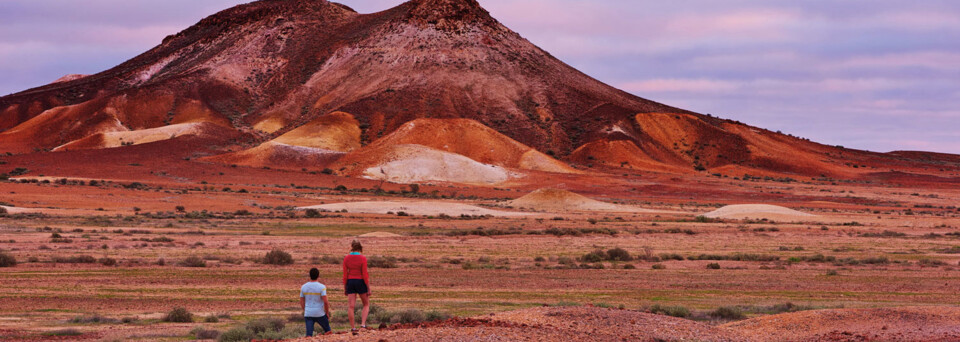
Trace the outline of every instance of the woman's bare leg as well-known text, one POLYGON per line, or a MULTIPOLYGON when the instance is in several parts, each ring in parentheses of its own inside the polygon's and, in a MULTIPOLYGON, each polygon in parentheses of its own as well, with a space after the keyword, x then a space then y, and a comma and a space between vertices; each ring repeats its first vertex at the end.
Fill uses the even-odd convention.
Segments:
POLYGON ((369 293, 359 295, 362 302, 363 307, 362 308, 362 317, 361 315, 362 322, 361 326, 362 326, 366 327, 367 323, 367 319, 369 314, 370 305, 369 300, 369 293))
POLYGON ((351 329, 355 329, 355 307, 357 298, 357 294, 348 294, 348 317, 351 329))

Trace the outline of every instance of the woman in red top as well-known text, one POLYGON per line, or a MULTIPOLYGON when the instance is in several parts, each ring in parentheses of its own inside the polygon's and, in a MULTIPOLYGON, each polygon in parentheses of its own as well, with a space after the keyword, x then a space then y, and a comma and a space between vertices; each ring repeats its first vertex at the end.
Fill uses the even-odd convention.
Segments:
POLYGON ((361 254, 363 247, 359 240, 354 240, 351 245, 351 252, 344 258, 343 265, 343 281, 345 288, 345 293, 348 297, 348 303, 349 307, 348 314, 352 332, 355 334, 359 331, 355 327, 355 307, 358 294, 363 304, 361 320, 361 328, 367 328, 366 324, 369 312, 369 298, 372 293, 369 288, 369 277, 367 265, 367 259, 361 254))

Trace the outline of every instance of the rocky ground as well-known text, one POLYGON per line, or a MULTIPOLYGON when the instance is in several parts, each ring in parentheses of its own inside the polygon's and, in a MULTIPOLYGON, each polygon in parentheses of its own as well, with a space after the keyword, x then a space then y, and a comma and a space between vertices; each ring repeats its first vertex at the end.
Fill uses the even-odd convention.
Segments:
POLYGON ((357 337, 345 333, 295 340, 300 341, 558 341, 563 340, 590 341, 953 341, 960 340, 960 308, 906 308, 884 309, 830 310, 799 312, 768 316, 719 326, 683 319, 635 311, 584 306, 580 307, 546 307, 521 310, 468 319, 457 319, 418 325, 397 325, 385 329, 362 331, 357 337))

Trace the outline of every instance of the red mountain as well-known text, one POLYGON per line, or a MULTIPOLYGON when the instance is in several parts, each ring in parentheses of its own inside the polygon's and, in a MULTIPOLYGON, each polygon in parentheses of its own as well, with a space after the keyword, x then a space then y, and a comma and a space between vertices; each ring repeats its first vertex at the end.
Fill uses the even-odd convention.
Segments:
MULTIPOLYGON (((334 163, 336 158, 290 157, 301 151, 273 140, 296 129, 297 141, 309 141, 308 133, 323 134, 330 129, 312 129, 323 116, 335 112, 349 113, 359 126, 361 146, 369 145, 415 119, 472 119, 506 137, 492 139, 527 146, 572 164, 676 172, 760 173, 854 178, 895 168, 913 172, 937 163, 924 154, 881 154, 821 145, 805 140, 675 108, 623 92, 575 70, 495 20, 474 0, 413 0, 383 12, 361 15, 346 6, 323 0, 263 0, 222 11, 177 34, 167 37, 161 45, 112 69, 90 76, 65 78, 59 82, 0 98, 0 152, 20 153, 87 148, 116 148, 147 143, 158 144, 195 134, 223 146, 256 147, 253 151, 221 160, 265 160, 282 169, 284 158, 299 161, 290 167, 301 168, 303 163, 334 163), (273 157, 256 159, 250 156, 260 151, 273 157)), ((475 125, 458 122, 445 126, 476 130, 475 125)), ((359 149, 367 161, 372 149, 359 149)), ((490 165, 511 164, 485 160, 490 165)), ((338 150, 335 157, 351 152, 338 150)))

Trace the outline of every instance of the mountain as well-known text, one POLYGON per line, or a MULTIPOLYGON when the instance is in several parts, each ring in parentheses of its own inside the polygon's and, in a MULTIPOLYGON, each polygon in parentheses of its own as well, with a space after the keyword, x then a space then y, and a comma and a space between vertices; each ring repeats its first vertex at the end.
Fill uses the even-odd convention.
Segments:
POLYGON ((853 178, 895 166, 907 171, 925 169, 931 162, 914 154, 881 154, 830 146, 668 106, 623 92, 577 71, 498 22, 475 0, 413 0, 374 14, 359 14, 347 6, 323 0, 262 0, 222 11, 179 33, 167 37, 159 46, 118 66, 95 75, 66 77, 51 84, 0 98, 0 152, 20 153, 87 148, 120 148, 134 144, 158 144, 195 134, 225 147, 223 156, 209 157, 205 161, 284 168, 334 166, 348 174, 356 166, 336 160, 380 160, 370 153, 385 153, 402 143, 428 140, 392 134, 414 120, 468 120, 452 122, 424 121, 438 127, 469 130, 473 137, 497 137, 489 143, 513 152, 480 158, 450 144, 467 144, 469 139, 455 139, 456 133, 436 136, 427 147, 439 153, 455 153, 487 166, 521 169, 514 152, 532 147, 543 166, 565 162, 594 168, 623 168, 667 172, 745 173, 853 178), (337 130, 317 121, 339 111, 337 130), (347 133, 353 124, 360 134, 347 133))

